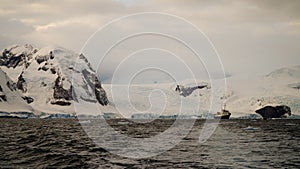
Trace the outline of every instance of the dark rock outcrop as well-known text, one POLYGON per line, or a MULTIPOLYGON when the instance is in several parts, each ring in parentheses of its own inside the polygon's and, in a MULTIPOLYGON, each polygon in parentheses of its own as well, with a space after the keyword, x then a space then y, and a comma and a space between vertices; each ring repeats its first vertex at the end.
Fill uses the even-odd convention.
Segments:
POLYGON ((41 70, 46 71, 50 68, 49 67, 46 63, 45 65, 41 67, 41 70))
POLYGON ((23 71, 20 76, 19 75, 18 80, 16 84, 17 89, 21 90, 24 94, 27 90, 27 87, 25 79, 24 80, 22 73, 23 75, 23 71))
POLYGON ((57 68, 53 67, 51 68, 50 69, 50 70, 52 74, 56 74, 56 69, 57 68))
POLYGON ((175 91, 179 92, 180 95, 186 97, 192 94, 194 90, 205 88, 205 87, 208 88, 208 85, 206 84, 202 84, 204 85, 200 85, 192 87, 185 87, 181 85, 177 85, 175 91))
POLYGON ((100 81, 99 83, 98 79, 95 79, 95 92, 96 98, 101 105, 103 105, 103 106, 108 104, 108 101, 107 96, 105 91, 101 86, 100 81))
POLYGON ((295 89, 300 90, 300 83, 297 83, 293 84, 289 84, 288 87, 295 89))
POLYGON ((20 61, 21 62, 24 58, 25 56, 24 54, 14 55, 9 52, 10 51, 4 50, 2 54, 2 56, 0 60, 0 66, 5 66, 9 68, 12 67, 14 68, 20 64, 21 65, 20 61))
POLYGON ((49 53, 50 59, 54 59, 53 51, 50 51, 49 53))
POLYGON ((55 81, 55 83, 54 88, 53 86, 54 91, 53 95, 54 99, 61 99, 70 100, 74 99, 72 97, 72 87, 68 90, 63 88, 63 85, 61 76, 58 76, 55 81))
POLYGON ((53 89, 54 89, 53 96, 54 99, 51 102, 51 104, 54 104, 62 106, 67 106, 71 105, 71 102, 72 100, 77 101, 77 97, 76 97, 75 93, 71 93, 73 92, 73 86, 71 85, 69 89, 64 89, 63 86, 63 79, 60 75, 56 78, 55 83, 53 89))
POLYGON ((270 106, 266 106, 262 108, 255 111, 256 113, 260 114, 263 118, 263 119, 267 120, 265 119, 278 118, 283 118, 286 114, 291 115, 291 111, 290 107, 289 107, 285 105, 280 105, 282 106, 275 106, 277 107, 270 106))
POLYGON ((11 91, 15 91, 17 89, 16 85, 17 84, 11 81, 7 81, 6 86, 7 84, 7 86, 11 91))
POLYGON ((0 84, 0 102, 4 101, 8 101, 7 100, 6 96, 3 92, 2 86, 0 84))
POLYGON ((71 102, 64 100, 53 100, 52 102, 51 100, 51 104, 53 104, 63 106, 70 106, 71 104, 71 102))
POLYGON ((109 102, 107 98, 106 92, 105 91, 102 87, 101 84, 96 76, 92 73, 85 69, 82 72, 83 75, 85 79, 88 84, 92 89, 94 92, 95 90, 95 95, 98 102, 103 106, 108 104, 109 102))
POLYGON ((29 104, 33 102, 35 100, 31 97, 26 96, 22 96, 23 101, 24 100, 29 104))
POLYGON ((11 51, 20 46, 16 46, 9 48, 11 49, 4 49, 2 53, 2 55, 0 55, 0 66, 4 66, 10 68, 16 68, 14 67, 25 65, 25 69, 26 68, 28 67, 30 63, 28 62, 32 59, 32 55, 38 51, 35 49, 30 45, 24 45, 24 47, 30 51, 29 53, 24 51, 25 52, 19 53, 14 53, 11 51))
POLYGON ((0 96, 0 102, 4 101, 8 101, 7 100, 6 94, 5 96, 1 91, 0 96))
POLYGON ((48 60, 49 59, 49 55, 45 55, 43 56, 36 56, 36 58, 35 58, 38 64, 44 63, 43 62, 48 60))
POLYGON ((92 70, 94 72, 96 71, 94 70, 89 62, 86 57, 82 54, 80 54, 79 56, 79 60, 80 59, 84 60, 85 63, 87 63, 87 65, 91 71, 92 70))

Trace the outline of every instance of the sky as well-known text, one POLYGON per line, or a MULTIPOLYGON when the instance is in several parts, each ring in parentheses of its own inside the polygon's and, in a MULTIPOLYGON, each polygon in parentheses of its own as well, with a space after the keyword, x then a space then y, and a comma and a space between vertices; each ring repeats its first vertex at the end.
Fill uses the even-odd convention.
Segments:
MULTIPOLYGON (((262 75, 279 68, 300 65, 300 0, 288 0, 284 1, 280 0, 212 0, 208 1, 196 0, 185 1, 179 0, 142 0, 138 1, 134 0, 116 0, 108 1, 88 0, 84 1, 78 0, 26 0, 22 1, 12 0, 2 0, 0 3, 0 48, 3 49, 8 46, 14 44, 24 44, 28 43, 40 47, 51 45, 58 45, 72 50, 76 52, 80 52, 83 46, 90 36, 101 27, 113 20, 123 16, 140 12, 162 12, 181 17, 192 23, 200 29, 211 41, 218 52, 224 66, 226 74, 231 75, 262 75)), ((103 76, 109 76, 113 73, 106 70, 103 76)), ((133 24, 126 27, 133 27, 136 25, 133 24)))

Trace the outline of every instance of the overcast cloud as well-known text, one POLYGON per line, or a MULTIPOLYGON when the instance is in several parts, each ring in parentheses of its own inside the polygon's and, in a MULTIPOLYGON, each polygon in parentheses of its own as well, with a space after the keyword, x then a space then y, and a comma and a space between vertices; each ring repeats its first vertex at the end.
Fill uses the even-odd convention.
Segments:
POLYGON ((140 12, 163 12, 183 17, 197 26, 210 38, 219 53, 224 64, 225 70, 230 74, 264 74, 277 68, 295 65, 300 65, 300 0, 255 0, 239 1, 235 0, 201 1, 197 0, 193 1, 169 0, 162 1, 158 0, 141 1, 129 0, 101 1, 95 0, 83 1, 79 0, 51 1, 45 0, 41 1, 29 0, 25 1, 9 0, 2 0, 0 3, 0 48, 2 49, 9 45, 29 43, 39 47, 54 44, 79 52, 87 39, 99 28, 112 20, 125 15, 140 12))

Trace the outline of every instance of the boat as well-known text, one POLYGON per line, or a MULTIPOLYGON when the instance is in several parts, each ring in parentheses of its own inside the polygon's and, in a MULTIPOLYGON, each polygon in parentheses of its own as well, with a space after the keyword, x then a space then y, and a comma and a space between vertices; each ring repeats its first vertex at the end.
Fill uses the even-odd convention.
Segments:
POLYGON ((224 104, 224 108, 222 108, 221 112, 217 112, 214 116, 215 119, 229 119, 231 115, 231 114, 227 109, 226 111, 225 106, 224 104))

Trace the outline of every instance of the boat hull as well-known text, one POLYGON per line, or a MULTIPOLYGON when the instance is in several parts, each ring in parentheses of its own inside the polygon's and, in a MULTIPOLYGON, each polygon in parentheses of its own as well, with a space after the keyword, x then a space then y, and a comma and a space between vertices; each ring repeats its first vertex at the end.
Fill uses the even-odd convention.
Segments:
POLYGON ((217 116, 219 115, 213 117, 216 119, 229 119, 230 118, 230 114, 228 115, 221 115, 217 116))

